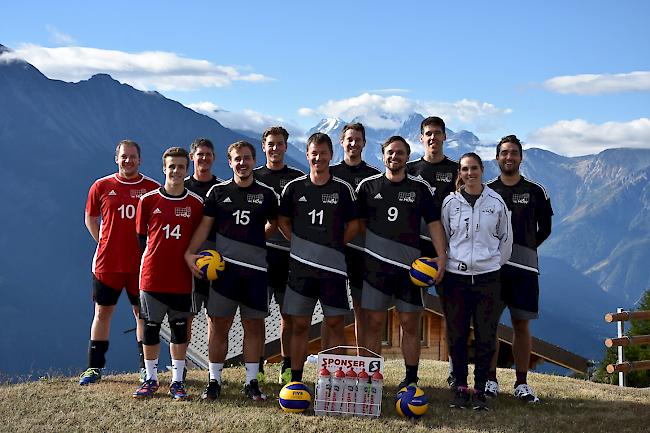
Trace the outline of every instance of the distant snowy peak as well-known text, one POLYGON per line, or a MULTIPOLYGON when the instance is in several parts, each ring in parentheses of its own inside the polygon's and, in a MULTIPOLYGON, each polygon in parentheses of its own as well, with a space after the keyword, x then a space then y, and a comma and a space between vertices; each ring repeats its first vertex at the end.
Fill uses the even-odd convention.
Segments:
POLYGON ((5 46, 1 44, 0 45, 0 54, 1 54, 5 52, 11 52, 11 50, 5 46))
POLYGON ((318 124, 309 130, 309 135, 314 133, 319 132, 327 134, 331 134, 333 132, 343 128, 346 122, 338 118, 325 118, 320 120, 318 124))

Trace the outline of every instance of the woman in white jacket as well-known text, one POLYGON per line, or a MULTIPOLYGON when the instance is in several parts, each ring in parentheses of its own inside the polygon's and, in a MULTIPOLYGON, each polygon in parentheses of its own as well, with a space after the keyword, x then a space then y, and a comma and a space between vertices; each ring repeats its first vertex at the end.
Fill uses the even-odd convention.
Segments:
POLYGON ((456 380, 456 391, 450 406, 460 408, 472 407, 478 410, 487 410, 487 403, 484 391, 491 360, 494 350, 498 324, 503 307, 500 298, 500 269, 510 256, 512 248, 512 231, 509 210, 500 195, 482 183, 483 165, 480 157, 474 153, 467 153, 461 157, 456 191, 445 198, 442 205, 441 218, 447 237, 449 248, 446 272, 440 288, 448 335, 454 376, 456 380), (474 390, 471 396, 467 386, 468 364, 468 339, 472 320, 474 325, 474 357, 475 361, 474 390))

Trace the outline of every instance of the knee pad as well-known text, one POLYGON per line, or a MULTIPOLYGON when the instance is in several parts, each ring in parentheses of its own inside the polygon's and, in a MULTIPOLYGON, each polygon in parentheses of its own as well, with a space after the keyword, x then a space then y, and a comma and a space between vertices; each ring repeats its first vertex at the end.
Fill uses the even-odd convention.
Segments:
POLYGON ((176 319, 169 322, 171 333, 171 343, 178 344, 185 344, 188 340, 187 336, 187 332, 188 326, 187 319, 176 319))
POLYGON ((161 324, 145 320, 144 327, 143 339, 142 343, 149 346, 152 345, 156 345, 160 343, 160 334, 161 324))

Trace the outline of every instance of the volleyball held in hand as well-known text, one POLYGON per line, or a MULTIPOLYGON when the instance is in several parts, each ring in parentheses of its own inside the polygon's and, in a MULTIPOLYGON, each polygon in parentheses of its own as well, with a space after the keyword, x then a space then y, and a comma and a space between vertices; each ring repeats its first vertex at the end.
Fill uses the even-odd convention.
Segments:
POLYGON ((303 382, 290 382, 282 388, 279 394, 279 404, 283 411, 289 413, 299 413, 305 411, 309 406, 311 402, 311 393, 308 387, 303 382))
POLYGON ((436 263, 432 258, 426 257, 421 257, 413 261, 410 270, 410 278, 413 284, 420 287, 429 287, 433 285, 438 272, 438 268, 436 263))
POLYGON ((218 251, 210 249, 202 250, 197 254, 201 256, 196 260, 196 264, 205 279, 212 281, 218 279, 218 273, 224 270, 225 266, 225 262, 218 251))
POLYGON ((395 403, 398 415, 408 418, 418 418, 424 415, 428 409, 428 400, 423 390, 416 386, 408 386, 403 388, 397 393, 395 403))

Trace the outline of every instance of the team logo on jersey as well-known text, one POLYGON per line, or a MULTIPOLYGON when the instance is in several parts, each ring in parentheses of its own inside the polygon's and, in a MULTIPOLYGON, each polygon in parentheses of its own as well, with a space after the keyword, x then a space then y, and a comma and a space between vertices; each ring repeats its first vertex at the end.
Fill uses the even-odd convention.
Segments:
POLYGON ((338 204, 339 198, 339 194, 337 193, 334 193, 330 194, 322 194, 322 203, 327 204, 334 204, 334 205, 338 204))
POLYGON ((280 179, 279 185, 282 190, 286 185, 288 182, 289 184, 289 179, 280 179))
POLYGON ((359 185, 358 184, 365 178, 361 177, 355 177, 354 179, 354 183, 355 187, 359 185))
POLYGON ((111 190, 108 194, 108 196, 114 196, 118 194, 113 190, 111 190))
POLYGON ((303 196, 301 196, 298 201, 301 202, 307 202, 307 199, 303 196))
POLYGON ((384 198, 382 196, 381 193, 377 193, 373 198, 377 200, 380 200, 384 198))
POLYGON ((262 204, 263 202, 263 198, 264 198, 263 194, 247 194, 247 202, 249 203, 262 204))
POLYGON ((467 271, 467 265, 465 263, 461 262, 458 265, 458 270, 461 271, 467 271))
POLYGON ((399 192, 398 197, 398 201, 403 202, 413 203, 415 202, 416 194, 415 192, 399 192))
POLYGON ((189 206, 185 207, 175 207, 175 216, 180 217, 184 217, 188 218, 191 217, 191 208, 192 207, 189 206))
POLYGON ((512 202, 516 204, 528 204, 530 199, 530 194, 528 193, 524 193, 522 194, 513 194, 512 198, 512 202))
POLYGON ((162 213, 160 209, 158 208, 156 208, 153 212, 153 214, 160 214, 162 213))
POLYGON ((147 190, 145 189, 135 189, 130 190, 130 196, 133 198, 139 198, 147 192, 147 190))
POLYGON ((224 203, 230 203, 233 201, 229 198, 231 197, 227 197, 221 202, 224 203))
POLYGON ((453 179, 453 173, 442 173, 438 172, 435 177, 437 182, 444 182, 448 183, 452 181, 453 179))
POLYGON ((492 206, 488 206, 490 207, 485 207, 481 209, 481 212, 485 213, 494 214, 495 212, 495 208, 492 206))

